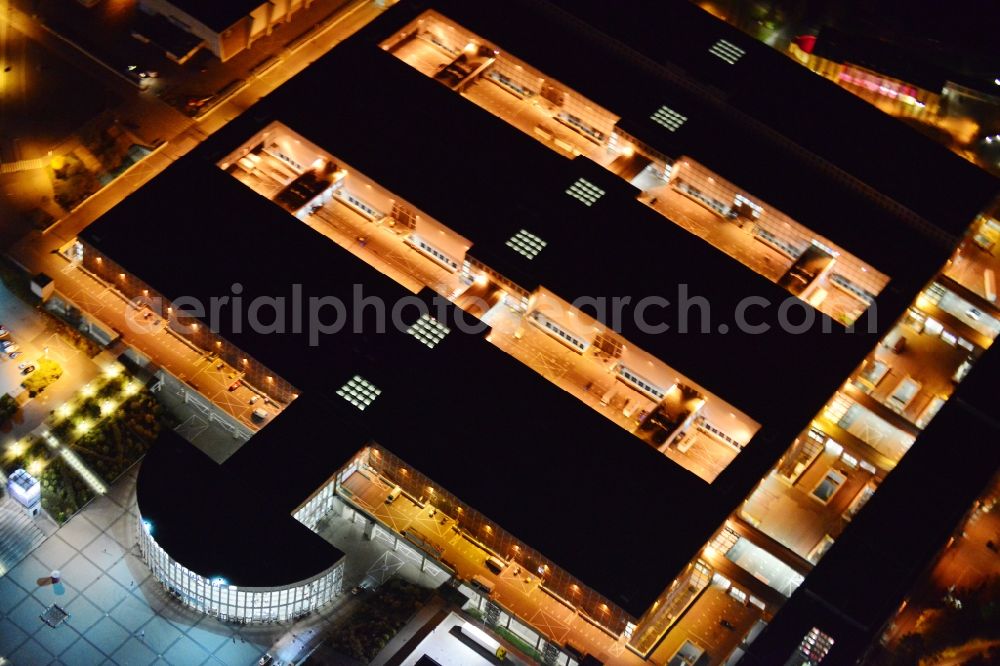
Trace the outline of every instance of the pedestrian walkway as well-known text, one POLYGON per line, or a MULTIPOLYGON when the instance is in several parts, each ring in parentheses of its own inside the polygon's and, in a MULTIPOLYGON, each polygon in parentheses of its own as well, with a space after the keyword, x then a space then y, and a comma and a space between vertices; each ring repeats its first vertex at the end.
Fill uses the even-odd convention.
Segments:
MULTIPOLYGON (((222 622, 180 604, 154 579, 135 548, 138 517, 135 502, 136 465, 100 496, 36 547, 0 577, 0 664, 126 664, 136 666, 168 664, 174 666, 252 664, 267 651, 282 659, 297 661, 351 612, 358 598, 347 593, 295 624, 237 625, 222 622), (54 603, 70 614, 66 620, 54 628, 45 624, 40 615, 54 603), (53 585, 51 571, 61 570, 61 581, 53 585)), ((361 554, 374 544, 364 539, 362 528, 337 520, 347 528, 338 533, 346 551, 358 555, 356 581, 360 581, 385 549, 376 547, 366 556, 361 554)), ((415 569, 409 572, 412 579, 421 577, 415 569)))
POLYGON ((47 158, 37 158, 33 159, 28 159, 12 162, 0 163, 0 174, 9 174, 19 172, 44 168, 47 163, 47 158))
POLYGON ((47 535, 53 533, 58 526, 44 513, 34 518, 30 517, 22 506, 10 497, 6 496, 0 499, 0 577, 7 572, 44 541, 47 535))
POLYGON ((237 628, 186 608, 169 597, 134 551, 137 516, 134 509, 135 467, 110 489, 107 495, 92 502, 0 578, 0 664, 5 658, 14 664, 172 664, 176 666, 205 663, 214 666, 254 662, 285 627, 237 628), (46 625, 39 615, 52 604, 59 604, 70 616, 56 628, 46 625), (55 568, 63 573, 60 582, 53 585, 50 575, 55 568))

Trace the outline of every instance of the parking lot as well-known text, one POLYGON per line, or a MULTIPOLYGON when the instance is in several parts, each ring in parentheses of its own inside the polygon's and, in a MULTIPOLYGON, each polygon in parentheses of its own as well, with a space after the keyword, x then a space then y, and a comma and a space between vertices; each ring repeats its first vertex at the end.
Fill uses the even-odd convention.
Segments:
POLYGON ((17 439, 35 428, 48 416, 49 412, 65 402, 82 386, 96 377, 101 370, 90 358, 53 329, 50 321, 8 290, 4 284, 0 283, 0 323, 9 331, 0 342, 17 345, 16 357, 12 359, 9 352, 0 354, 0 391, 16 395, 23 408, 4 428, 0 441, 17 439), (37 396, 30 400, 19 384, 26 378, 20 365, 36 366, 41 357, 56 361, 62 369, 62 376, 37 396))

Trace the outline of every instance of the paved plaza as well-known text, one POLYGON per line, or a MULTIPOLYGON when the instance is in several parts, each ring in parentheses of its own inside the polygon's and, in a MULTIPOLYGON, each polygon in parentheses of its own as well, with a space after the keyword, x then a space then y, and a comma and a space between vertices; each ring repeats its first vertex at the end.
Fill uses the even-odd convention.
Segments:
MULTIPOLYGON (((97 498, 48 537, 0 578, 0 664, 26 665, 59 664, 81 666, 110 664, 136 666, 152 664, 178 666, 254 664, 266 650, 285 661, 301 659, 358 600, 347 592, 318 612, 296 623, 241 626, 225 623, 182 606, 155 581, 134 547, 137 516, 134 501, 136 465, 112 486, 107 495, 97 498), (54 628, 45 624, 39 616, 54 603, 69 613, 69 618, 54 628), (60 583, 52 584, 51 573, 56 568, 62 573, 60 583)), ((394 553, 388 544, 365 539, 363 525, 355 524, 335 511, 320 523, 320 533, 348 554, 345 576, 345 590, 367 578, 378 585, 394 574, 430 588, 442 584, 443 578, 422 573, 417 566, 394 553)))
POLYGON ((253 663, 287 627, 237 628, 185 608, 169 598, 134 550, 136 518, 133 507, 135 469, 131 470, 103 497, 96 499, 0 579, 0 655, 16 665, 62 664, 81 666, 92 664, 171 664, 175 666, 253 663), (44 624, 39 615, 52 604, 59 604, 70 616, 54 629, 44 624), (53 569, 61 570, 61 583, 52 585, 50 575, 53 569))

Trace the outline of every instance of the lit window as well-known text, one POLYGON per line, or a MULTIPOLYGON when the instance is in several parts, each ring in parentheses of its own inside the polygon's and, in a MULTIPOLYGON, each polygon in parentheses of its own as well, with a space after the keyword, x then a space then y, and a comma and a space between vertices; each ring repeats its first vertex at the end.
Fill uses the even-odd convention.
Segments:
POLYGON ((339 395, 362 411, 373 402, 376 397, 381 394, 381 390, 376 387, 372 384, 359 376, 356 375, 337 391, 337 395, 339 395))
POLYGON ((803 639, 799 647, 801 654, 816 664, 820 663, 828 654, 834 643, 834 639, 814 626, 803 639))
POLYGON ((684 123, 689 118, 665 106, 661 106, 650 118, 672 132, 677 131, 684 123))
POLYGON ((589 207, 593 205, 599 198, 605 194, 604 190, 594 185, 585 179, 579 178, 565 193, 580 201, 589 207))
POLYGON ((735 64, 745 53, 745 51, 725 39, 719 39, 709 50, 709 52, 723 60, 729 64, 735 64))
POLYGON ((405 331, 430 348, 434 348, 451 330, 429 315, 424 314, 412 325, 405 331))
POLYGON ((536 257, 546 245, 546 241, 522 229, 506 242, 506 246, 509 247, 530 260, 536 257))

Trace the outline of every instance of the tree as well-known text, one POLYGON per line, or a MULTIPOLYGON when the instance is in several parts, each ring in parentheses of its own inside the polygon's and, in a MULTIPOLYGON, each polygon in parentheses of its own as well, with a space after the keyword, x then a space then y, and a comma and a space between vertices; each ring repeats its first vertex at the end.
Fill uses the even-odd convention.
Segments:
POLYGON ((16 401, 11 395, 4 393, 0 398, 0 424, 6 423, 18 410, 18 406, 16 401))
POLYGON ((33 396, 42 391, 48 386, 60 378, 63 372, 61 367, 55 360, 44 358, 46 359, 39 359, 36 363, 36 369, 27 376, 20 386, 29 391, 29 395, 33 396))

